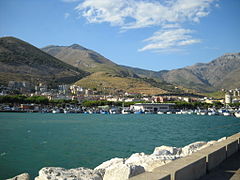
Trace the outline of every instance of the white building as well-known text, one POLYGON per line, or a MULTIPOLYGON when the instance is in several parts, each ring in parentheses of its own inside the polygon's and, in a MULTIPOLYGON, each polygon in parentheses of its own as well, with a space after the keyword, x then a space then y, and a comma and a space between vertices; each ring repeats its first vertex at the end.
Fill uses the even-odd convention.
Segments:
POLYGON ((225 103, 228 104, 232 103, 232 97, 231 93, 227 92, 225 95, 225 103))
POLYGON ((176 104, 173 103, 137 103, 131 106, 130 107, 131 110, 136 111, 151 112, 155 113, 153 112, 165 112, 172 111, 174 109, 174 105, 176 104))
POLYGON ((84 94, 84 89, 82 87, 75 85, 71 85, 70 88, 72 94, 76 95, 80 94, 84 94))

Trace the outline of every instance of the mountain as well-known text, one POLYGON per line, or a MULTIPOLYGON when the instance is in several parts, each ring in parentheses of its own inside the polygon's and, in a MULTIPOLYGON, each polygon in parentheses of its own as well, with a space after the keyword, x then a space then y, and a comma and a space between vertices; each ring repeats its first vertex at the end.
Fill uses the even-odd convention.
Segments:
POLYGON ((147 70, 144 70, 139 69, 140 73, 137 72, 137 68, 131 68, 126 66, 122 66, 117 64, 113 62, 96 52, 83 47, 77 44, 74 44, 70 46, 53 46, 53 45, 42 48, 43 51, 63 61, 64 62, 83 70, 90 72, 92 74, 77 82, 77 84, 87 88, 92 88, 96 89, 100 91, 112 91, 117 92, 120 90, 129 91, 133 92, 134 91, 139 93, 141 88, 138 88, 137 85, 142 87, 142 94, 148 92, 151 94, 155 93, 158 94, 169 92, 175 92, 181 93, 185 91, 179 89, 175 89, 175 86, 165 82, 159 78, 158 72, 151 72, 147 70), (143 71, 146 72, 146 75, 142 75, 143 71))
POLYGON ((100 72, 104 72, 113 74, 117 75, 121 77, 136 77, 136 75, 132 72, 116 64, 98 53, 89 49, 83 47, 77 44, 74 44, 70 46, 53 46, 53 45, 42 48, 43 51, 63 61, 64 62, 69 64, 82 70, 87 71, 91 73, 100 72))
POLYGON ((161 80, 168 83, 182 86, 188 88, 197 90, 199 92, 211 92, 219 90, 223 88, 225 89, 240 88, 240 53, 228 53, 208 63, 199 63, 195 65, 169 71, 165 70, 161 71, 152 71, 136 68, 129 67, 123 66, 134 73, 140 77, 148 77, 161 80))
POLYGON ((36 83, 39 82, 43 82, 50 85, 55 85, 61 83, 73 83, 87 75, 87 73, 77 68, 65 63, 50 55, 44 52, 30 44, 19 39, 12 37, 2 37, 0 40, 0 83, 6 85, 10 81, 27 81, 36 83))
POLYGON ((199 63, 195 65, 187 67, 166 72, 162 76, 163 79, 169 83, 180 84, 186 87, 191 87, 195 89, 199 89, 201 91, 212 91, 219 90, 223 88, 230 89, 240 87, 240 53, 230 53, 222 56, 208 63, 199 63))

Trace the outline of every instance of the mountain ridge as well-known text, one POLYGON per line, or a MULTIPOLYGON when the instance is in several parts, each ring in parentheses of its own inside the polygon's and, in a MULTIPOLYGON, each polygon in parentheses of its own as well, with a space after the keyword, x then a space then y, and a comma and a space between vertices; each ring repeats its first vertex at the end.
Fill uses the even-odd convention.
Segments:
MULTIPOLYGON (((49 54, 54 56, 65 62, 83 70, 89 71, 92 75, 91 75, 76 83, 82 86, 89 88, 94 86, 91 82, 90 84, 89 81, 95 82, 95 89, 97 86, 101 90, 98 83, 96 79, 103 81, 104 78, 109 80, 101 84, 106 84, 106 87, 111 87, 110 84, 116 84, 115 82, 118 77, 122 81, 126 81, 130 83, 136 84, 140 84, 145 87, 148 86, 153 88, 153 89, 157 87, 159 89, 159 93, 168 91, 172 91, 177 92, 171 84, 163 82, 163 80, 159 79, 156 81, 152 77, 148 76, 141 77, 136 74, 131 68, 127 68, 123 66, 117 64, 106 58, 100 54, 92 50, 85 48, 84 49, 79 45, 76 44, 68 46, 48 46, 41 49, 49 54), (103 77, 97 77, 101 75, 103 77), (147 77, 149 79, 143 79, 147 77)), ((124 90, 129 90, 131 86, 129 83, 129 86, 125 86, 124 90)), ((122 86, 117 86, 120 87, 122 86)), ((182 90, 177 90, 180 91, 182 90)))
POLYGON ((240 53, 225 53, 225 54, 207 63, 197 63, 193 65, 171 70, 151 71, 143 69, 124 66, 125 67, 132 70, 136 74, 141 77, 149 77, 160 79, 172 84, 185 86, 184 87, 196 89, 205 92, 210 92, 219 90, 223 88, 228 89, 240 87, 240 83, 238 80, 240 76, 240 53))
POLYGON ((88 72, 92 73, 101 71, 103 72, 112 73, 121 77, 125 77, 129 76, 133 77, 137 75, 123 68, 117 64, 106 58, 100 54, 92 50, 85 48, 80 45, 76 44, 73 44, 69 46, 47 46, 41 49, 45 52, 63 61, 64 62, 69 64, 82 70, 88 71, 88 72))
MULTIPOLYGON (((101 80, 103 85, 104 78, 109 79, 105 83, 106 87, 111 87, 110 85, 115 83, 117 78, 121 83, 125 80, 130 83, 137 84, 140 82, 141 86, 147 87, 158 88, 160 92, 184 92, 186 89, 201 92, 213 92, 224 88, 226 89, 240 87, 240 81, 238 80, 240 76, 240 53, 227 53, 207 63, 197 63, 191 66, 170 70, 155 71, 138 68, 119 65, 106 58, 100 54, 92 50, 86 48, 78 44, 73 44, 69 46, 62 46, 50 45, 43 48, 41 50, 22 40, 12 37, 0 38, 0 66, 1 64, 0 82, 6 81, 12 77, 18 80, 25 80, 30 78, 42 80, 46 81, 48 77, 56 82, 69 83, 76 83, 89 86, 89 81, 94 81, 96 86, 100 87, 96 80, 97 79, 101 80), (179 91, 175 89, 180 87, 179 91), (21 77, 17 75, 22 74, 21 77)), ((125 84, 125 89, 131 89, 131 84, 127 86, 125 84)))
POLYGON ((1 84, 7 84, 9 80, 24 81, 41 82, 45 82, 46 84, 50 84, 55 85, 61 82, 72 83, 82 78, 89 74, 61 61, 50 55, 42 51, 36 47, 24 41, 14 37, 2 37, 0 40, 0 80, 1 84))

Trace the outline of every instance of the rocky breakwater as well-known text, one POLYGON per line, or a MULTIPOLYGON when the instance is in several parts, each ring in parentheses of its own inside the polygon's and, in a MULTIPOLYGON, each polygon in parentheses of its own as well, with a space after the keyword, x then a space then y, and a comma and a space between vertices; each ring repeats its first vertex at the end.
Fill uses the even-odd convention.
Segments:
POLYGON ((138 153, 133 154, 128 158, 114 158, 103 163, 98 166, 94 169, 90 169, 79 167, 81 168, 71 169, 68 170, 63 168, 57 167, 46 167, 42 168, 39 172, 39 176, 34 179, 37 180, 126 180, 136 175, 146 172, 152 172, 156 168, 172 161, 176 159, 184 157, 189 155, 202 149, 212 145, 215 143, 227 139, 225 137, 215 141, 211 141, 207 142, 201 141, 190 144, 184 147, 177 148, 177 147, 164 146, 156 147, 152 154, 138 153))

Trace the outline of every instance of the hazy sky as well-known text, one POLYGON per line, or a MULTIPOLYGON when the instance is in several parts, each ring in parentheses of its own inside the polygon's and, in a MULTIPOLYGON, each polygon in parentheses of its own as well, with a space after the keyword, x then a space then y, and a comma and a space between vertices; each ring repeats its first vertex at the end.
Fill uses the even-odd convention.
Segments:
POLYGON ((178 68, 194 64, 198 62, 208 62, 225 53, 234 52, 240 52, 240 0, 0 0, 0 36, 14 36, 30 43, 40 48, 49 45, 70 45, 76 43, 88 48, 96 51, 113 61, 119 64, 155 70, 172 69, 178 68))

